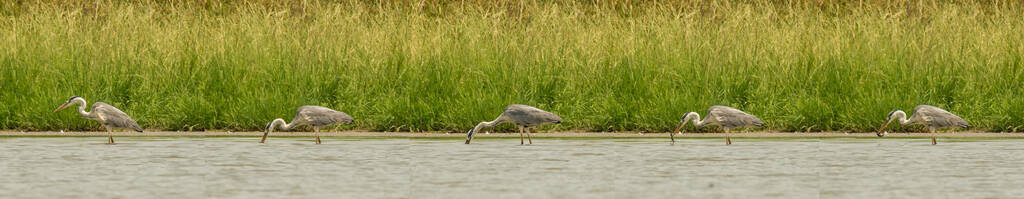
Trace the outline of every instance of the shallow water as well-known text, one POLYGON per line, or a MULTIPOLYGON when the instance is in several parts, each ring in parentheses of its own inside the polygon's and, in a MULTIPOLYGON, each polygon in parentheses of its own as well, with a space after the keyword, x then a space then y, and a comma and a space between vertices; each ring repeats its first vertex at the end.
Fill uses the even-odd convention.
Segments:
POLYGON ((1024 161, 1024 140, 981 140, 961 142, 940 139, 940 145, 933 146, 925 139, 855 139, 851 138, 775 140, 761 139, 734 139, 732 146, 724 146, 721 139, 683 139, 672 146, 662 139, 537 139, 534 145, 520 147, 515 139, 476 139, 472 145, 465 145, 461 139, 411 139, 325 138, 323 145, 313 145, 311 139, 299 137, 271 137, 266 144, 257 144, 259 138, 160 138, 132 137, 118 138, 118 145, 106 145, 101 137, 21 138, 0 138, 0 198, 209 198, 528 198, 679 198, 933 198, 1012 198, 1024 195, 1024 170, 1019 168, 1024 161))

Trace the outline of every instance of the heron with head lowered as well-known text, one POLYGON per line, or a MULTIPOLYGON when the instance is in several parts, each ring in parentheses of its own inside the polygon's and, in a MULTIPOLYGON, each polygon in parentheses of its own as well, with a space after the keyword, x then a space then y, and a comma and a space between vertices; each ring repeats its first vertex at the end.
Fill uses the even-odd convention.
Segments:
POLYGON ((115 144, 112 135, 112 131, 122 129, 133 130, 140 133, 144 131, 132 118, 122 111, 108 104, 101 102, 97 102, 93 104, 90 111, 85 110, 86 101, 84 98, 76 96, 72 96, 61 106, 53 111, 56 112, 71 106, 74 104, 78 104, 78 112, 82 117, 100 122, 110 134, 108 136, 108 144, 115 144))
POLYGON ((284 130, 289 130, 299 126, 308 125, 312 127, 315 135, 315 144, 321 144, 319 133, 319 129, 323 127, 339 123, 350 123, 354 121, 352 117, 345 113, 328 108, 319 106, 303 106, 298 108, 294 117, 291 123, 286 123, 283 119, 279 118, 273 120, 266 125, 264 134, 259 143, 265 143, 269 133, 277 127, 279 127, 284 130))
POLYGON ((918 105, 913 110, 913 115, 908 119, 907 114, 901 110, 895 110, 889 113, 886 121, 876 134, 878 137, 882 137, 888 134, 888 131, 883 131, 888 125, 894 121, 897 121, 900 125, 904 126, 920 124, 928 127, 930 133, 932 133, 932 145, 938 144, 934 135, 937 129, 954 128, 969 128, 969 124, 962 118, 943 109, 929 105, 918 105))
POLYGON ((481 122, 468 132, 465 144, 470 144, 474 134, 475 133, 486 128, 492 128, 502 123, 508 122, 516 124, 519 130, 521 141, 521 145, 524 145, 523 135, 525 130, 530 144, 532 144, 532 137, 528 131, 532 129, 535 133, 536 131, 535 127, 543 124, 552 123, 558 124, 562 122, 562 118, 552 113, 530 106, 517 104, 513 104, 506 107, 506 109, 494 120, 487 122, 481 122))
POLYGON ((726 134, 726 145, 731 145, 731 140, 729 133, 730 129, 757 126, 763 126, 764 124, 760 119, 753 115, 747 113, 735 108, 724 106, 711 106, 708 110, 706 116, 702 121, 699 114, 695 112, 690 112, 685 114, 674 132, 670 133, 670 138, 673 143, 674 141, 674 135, 680 132, 680 131, 688 121, 692 121, 694 128, 700 128, 706 126, 720 126, 726 134))

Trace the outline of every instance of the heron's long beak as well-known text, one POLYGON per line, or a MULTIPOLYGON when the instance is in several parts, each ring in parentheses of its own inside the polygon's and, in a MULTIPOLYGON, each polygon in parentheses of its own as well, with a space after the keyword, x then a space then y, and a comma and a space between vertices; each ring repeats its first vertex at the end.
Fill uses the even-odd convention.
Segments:
POLYGON ((267 138, 270 131, 271 130, 266 130, 260 142, 261 143, 265 143, 265 141, 267 138))
POLYGON ((678 133, 682 128, 685 124, 685 121, 681 122, 680 123, 676 129, 670 134, 670 138, 673 143, 674 141, 674 134, 678 133))
POLYGON ((53 111, 54 112, 56 112, 66 108, 69 107, 70 103, 66 103, 62 105, 53 111))
POLYGON ((884 125, 876 132, 876 135, 879 137, 884 137, 882 136, 886 135, 881 132, 894 120, 892 119, 888 119, 884 125))

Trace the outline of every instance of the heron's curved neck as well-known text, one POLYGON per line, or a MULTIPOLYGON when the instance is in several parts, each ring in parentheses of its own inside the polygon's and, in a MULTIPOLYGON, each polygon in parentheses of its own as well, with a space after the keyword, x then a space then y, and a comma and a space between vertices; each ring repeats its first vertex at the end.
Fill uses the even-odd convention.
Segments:
POLYGON ((703 127, 706 124, 705 121, 701 120, 700 116, 699 114, 695 112, 690 112, 692 113, 688 114, 687 119, 692 120, 693 125, 697 128, 703 127))
POLYGON ((467 133, 467 145, 469 140, 471 140, 474 133, 479 131, 484 128, 492 128, 505 121, 506 119, 504 115, 502 115, 495 119, 495 120, 487 122, 481 122, 477 125, 471 130, 467 133))
POLYGON ((474 133, 475 132, 483 128, 492 128, 505 121, 505 117, 503 116, 499 116, 499 117, 491 121, 487 122, 482 122, 477 125, 474 129, 474 133))
POLYGON ((275 127, 279 127, 283 130, 290 130, 293 126, 292 124, 286 123, 283 119, 279 118, 272 121, 268 128, 268 131, 272 131, 275 127))
POLYGON ((908 125, 912 122, 907 119, 907 115, 904 113, 896 115, 896 117, 899 119, 897 120, 900 124, 901 125, 908 125))
POLYGON ((78 112, 82 117, 91 118, 91 112, 89 112, 85 110, 86 102, 84 99, 80 98, 77 98, 72 101, 72 103, 78 104, 78 109, 77 107, 78 112))
POLYGON ((505 121, 506 119, 504 115, 503 115, 489 122, 483 122, 489 127, 493 127, 505 121))

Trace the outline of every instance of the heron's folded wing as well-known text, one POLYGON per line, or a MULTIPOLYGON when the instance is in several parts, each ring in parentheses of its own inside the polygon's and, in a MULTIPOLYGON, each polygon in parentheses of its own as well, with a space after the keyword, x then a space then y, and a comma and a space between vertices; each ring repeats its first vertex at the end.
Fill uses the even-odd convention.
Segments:
POLYGON ((332 109, 321 107, 306 106, 299 109, 297 116, 298 118, 300 114, 310 125, 317 126, 325 126, 341 122, 344 122, 345 118, 350 116, 342 112, 336 111, 332 109))
POLYGON ((98 114, 102 115, 105 125, 120 128, 132 129, 138 131, 142 131, 142 128, 132 118, 122 111, 110 105, 100 102, 94 104, 92 111, 98 114))

